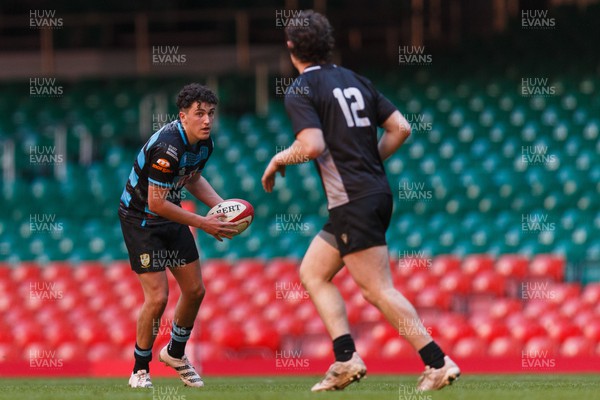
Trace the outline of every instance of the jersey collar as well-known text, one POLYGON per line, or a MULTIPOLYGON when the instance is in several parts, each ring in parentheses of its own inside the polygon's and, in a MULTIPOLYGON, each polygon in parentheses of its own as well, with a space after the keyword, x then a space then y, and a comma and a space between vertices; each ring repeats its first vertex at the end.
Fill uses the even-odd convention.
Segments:
POLYGON ((319 65, 312 65, 314 66, 310 66, 304 69, 303 73, 304 73, 312 71, 321 69, 321 66, 319 65))
POLYGON ((189 146, 189 143, 181 125, 180 121, 177 121, 177 126, 183 140, 185 145, 188 146, 189 146))

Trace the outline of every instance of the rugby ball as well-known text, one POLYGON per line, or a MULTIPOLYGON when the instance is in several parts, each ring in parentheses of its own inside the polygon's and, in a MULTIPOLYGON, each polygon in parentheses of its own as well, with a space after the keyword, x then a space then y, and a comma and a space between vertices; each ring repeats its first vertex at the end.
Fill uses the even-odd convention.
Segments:
POLYGON ((239 222, 235 228, 238 232, 238 234, 246 230, 253 220, 254 216, 254 210, 252 205, 248 202, 242 199, 227 199, 211 208, 207 215, 208 216, 221 213, 226 214, 224 221, 231 222, 239 222))

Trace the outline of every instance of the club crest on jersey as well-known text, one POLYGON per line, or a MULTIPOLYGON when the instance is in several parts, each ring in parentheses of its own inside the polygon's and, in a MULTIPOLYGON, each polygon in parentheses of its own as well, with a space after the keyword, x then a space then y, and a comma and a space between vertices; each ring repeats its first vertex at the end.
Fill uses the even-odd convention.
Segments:
POLYGON ((144 253, 140 255, 140 260, 142 268, 148 268, 150 265, 150 256, 148 253, 144 253))
POLYGON ((343 242, 343 243, 347 245, 348 243, 348 235, 346 233, 342 233, 340 237, 343 242))

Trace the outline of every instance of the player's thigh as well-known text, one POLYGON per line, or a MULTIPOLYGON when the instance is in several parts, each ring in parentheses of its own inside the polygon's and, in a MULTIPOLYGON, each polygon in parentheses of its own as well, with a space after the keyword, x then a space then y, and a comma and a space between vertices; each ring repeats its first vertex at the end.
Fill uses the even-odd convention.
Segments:
POLYGON ((200 294, 204 289, 198 252, 195 240, 188 226, 175 223, 172 227, 169 245, 170 250, 169 254, 170 258, 168 267, 177 281, 182 293, 191 294, 200 294))
POLYGON ((146 301, 153 301, 157 303, 166 303, 169 291, 168 280, 165 271, 159 271, 155 272, 151 272, 141 273, 137 275, 142 287, 146 301))
POLYGON ((197 259, 190 263, 180 266, 169 268, 175 278, 181 290, 182 294, 188 294, 198 296, 203 296, 205 290, 202 276, 200 263, 199 259, 197 259))
POLYGON ((325 231, 321 231, 312 241, 302 261, 300 268, 300 276, 302 281, 306 283, 311 280, 330 281, 343 266, 343 262, 337 249, 332 235, 325 231))
POLYGON ((373 247, 348 254, 343 257, 346 267, 355 281, 361 289, 366 289, 373 293, 393 286, 387 245, 373 247))

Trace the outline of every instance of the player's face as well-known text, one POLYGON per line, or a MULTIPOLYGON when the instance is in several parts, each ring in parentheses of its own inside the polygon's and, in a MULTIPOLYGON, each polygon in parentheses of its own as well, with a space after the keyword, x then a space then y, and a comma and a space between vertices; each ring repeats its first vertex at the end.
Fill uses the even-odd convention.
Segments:
POLYGON ((216 105, 203 102, 195 102, 187 109, 180 111, 179 116, 190 141, 190 143, 195 143, 201 140, 209 139, 210 133, 214 119, 216 109, 216 105))

